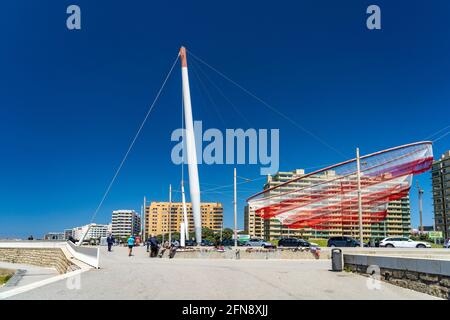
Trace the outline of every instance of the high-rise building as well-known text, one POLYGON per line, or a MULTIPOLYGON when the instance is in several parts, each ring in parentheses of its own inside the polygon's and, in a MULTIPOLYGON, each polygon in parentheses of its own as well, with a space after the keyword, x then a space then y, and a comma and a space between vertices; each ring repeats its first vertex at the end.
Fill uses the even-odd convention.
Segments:
MULTIPOLYGON (((329 224, 329 228, 325 230, 316 230, 312 228, 296 229, 288 228, 282 225, 277 218, 263 219, 256 214, 254 208, 248 205, 245 211, 245 228, 252 237, 263 238, 267 240, 274 240, 283 237, 302 237, 325 238, 342 235, 351 236, 355 238, 359 238, 359 230, 357 224, 347 224, 338 219, 336 221, 329 224)), ((408 236, 410 232, 410 213, 409 196, 401 199, 393 201, 388 205, 387 217, 384 221, 377 224, 363 224, 363 236, 365 240, 381 238, 388 236, 408 236)), ((269 192, 271 196, 306 187, 328 180, 336 179, 336 175, 334 171, 330 170, 321 174, 313 175, 296 181, 269 192)), ((273 176, 269 176, 263 188, 268 189, 279 185, 290 180, 304 176, 306 172, 302 169, 298 169, 291 172, 279 172, 273 176)))
POLYGON ((127 237, 131 235, 139 235, 140 233, 141 220, 139 214, 134 210, 116 210, 112 212, 112 224, 111 228, 112 235, 116 238, 127 237))
POLYGON ((250 235, 255 238, 264 238, 264 219, 255 213, 255 210, 248 205, 244 207, 244 232, 250 235))
POLYGON ((442 155, 440 159, 434 161, 432 168, 432 187, 433 193, 434 215, 436 231, 442 231, 444 238, 450 237, 450 150, 442 155))
MULTIPOLYGON (((171 232, 180 232, 180 224, 184 221, 183 214, 183 209, 182 202, 152 202, 147 206, 145 208, 145 232, 146 236, 153 235, 151 234, 158 235, 168 233, 170 228, 171 232), (169 219, 169 206, 170 208, 170 222, 169 219)), ((202 227, 203 227, 218 231, 222 228, 223 218, 223 207, 221 203, 201 203, 202 227)), ((187 214, 188 218, 188 226, 189 232, 194 232, 194 223, 191 203, 186 203, 187 214)))

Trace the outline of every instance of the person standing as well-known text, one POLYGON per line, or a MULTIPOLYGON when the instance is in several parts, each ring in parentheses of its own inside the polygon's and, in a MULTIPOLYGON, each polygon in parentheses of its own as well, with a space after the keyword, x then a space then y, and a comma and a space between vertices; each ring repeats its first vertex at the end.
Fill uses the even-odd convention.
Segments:
POLYGON ((108 248, 108 252, 109 252, 113 251, 111 250, 113 243, 114 245, 114 241, 115 241, 113 236, 111 235, 113 234, 109 234, 106 240, 107 242, 108 248))
POLYGON ((150 257, 156 257, 158 253, 158 242, 155 236, 153 234, 150 239, 150 257))
POLYGON ((129 255, 127 256, 132 256, 132 250, 134 246, 135 242, 135 239, 133 235, 130 235, 130 236, 127 241, 128 246, 129 250, 129 255))

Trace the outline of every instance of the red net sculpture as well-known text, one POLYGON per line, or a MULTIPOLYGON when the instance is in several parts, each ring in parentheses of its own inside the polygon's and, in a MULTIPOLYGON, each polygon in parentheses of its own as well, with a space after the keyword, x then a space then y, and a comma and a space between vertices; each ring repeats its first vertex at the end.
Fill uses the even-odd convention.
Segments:
MULTIPOLYGON (((357 164, 356 159, 352 159, 299 177, 269 188, 252 196, 247 200, 251 209, 264 219, 276 218, 285 226, 292 228, 330 229, 337 226, 358 225, 358 207, 357 164)), ((423 173, 431 168, 433 160, 432 146, 431 142, 419 142, 389 149, 360 157, 360 176, 363 224, 372 224, 377 223, 385 219, 389 202, 402 198, 408 195, 411 185, 413 175, 423 173)))

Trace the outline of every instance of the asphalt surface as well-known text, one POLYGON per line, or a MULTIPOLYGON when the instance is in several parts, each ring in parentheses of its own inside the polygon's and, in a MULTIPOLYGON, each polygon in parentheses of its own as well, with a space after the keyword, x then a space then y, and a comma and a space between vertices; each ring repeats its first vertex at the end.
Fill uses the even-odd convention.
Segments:
POLYGON ((369 289, 374 287, 370 279, 360 275, 345 272, 337 273, 329 271, 331 264, 329 260, 249 260, 149 258, 144 247, 137 247, 132 257, 127 257, 127 248, 115 247, 113 252, 109 253, 102 247, 100 261, 102 267, 98 270, 92 269, 75 277, 58 281, 11 297, 9 299, 180 299, 343 299, 438 299, 432 296, 382 282, 379 289, 369 289))

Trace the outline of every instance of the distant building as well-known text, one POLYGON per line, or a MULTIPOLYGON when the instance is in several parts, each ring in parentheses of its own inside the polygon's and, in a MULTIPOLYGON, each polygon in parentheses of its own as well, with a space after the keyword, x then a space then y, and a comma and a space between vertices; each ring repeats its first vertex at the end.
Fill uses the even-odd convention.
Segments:
POLYGON ((49 232, 44 236, 44 240, 58 240, 60 241, 65 240, 63 232, 49 232))
MULTIPOLYGON (((180 232, 180 225, 184 220, 182 202, 172 202, 171 204, 168 202, 151 202, 151 205, 145 207, 145 232, 146 236, 153 234, 158 235, 169 232, 169 227, 172 232, 180 232), (169 206, 170 210, 170 223, 169 220, 169 206)), ((202 227, 203 227, 218 231, 222 228, 223 218, 223 207, 221 203, 201 203, 202 227)), ((186 207, 187 211, 189 232, 194 232, 194 223, 191 203, 186 203, 186 207)))
POLYGON ((436 231, 442 231, 444 238, 450 238, 450 150, 442 155, 440 159, 434 161, 432 168, 432 183, 435 225, 436 227, 436 231))
POLYGON ((257 215, 253 209, 248 206, 250 205, 246 205, 244 208, 244 231, 252 237, 255 238, 260 238, 260 239, 264 238, 265 233, 264 224, 264 219, 257 215))
POLYGON ((98 239, 101 237, 105 237, 108 235, 109 225, 101 224, 98 224, 91 226, 88 232, 86 239, 98 239))
MULTIPOLYGON (((108 235, 108 230, 110 230, 109 225, 100 224, 96 224, 91 226, 84 240, 97 239, 101 238, 99 237, 104 237, 108 235)), ((76 240, 80 240, 82 235, 85 233, 88 228, 89 225, 83 225, 85 226, 76 227, 72 229, 72 237, 76 240)))
POLYGON ((111 231, 114 237, 117 238, 123 237, 127 237, 131 235, 139 235, 140 233, 141 224, 140 217, 136 211, 132 210, 116 210, 112 212, 112 220, 111 231))
POLYGON ((73 229, 65 229, 64 232, 64 240, 68 240, 71 237, 73 237, 73 229))
MULTIPOLYGON (((277 218, 263 219, 256 214, 254 208, 247 206, 244 212, 245 216, 244 221, 245 229, 251 237, 263 238, 267 240, 274 240, 283 237, 298 237, 327 238, 331 236, 338 236, 343 235, 358 238, 359 232, 357 227, 337 221, 327 230, 316 230, 312 228, 293 229, 283 226, 277 218)), ((401 199, 390 202, 388 207, 386 220, 376 224, 363 224, 363 236, 366 241, 372 238, 383 238, 389 236, 408 236, 411 230, 410 221, 410 211, 409 196, 401 199)), ((304 179, 300 179, 276 190, 272 194, 287 192, 294 189, 307 187, 327 180, 336 179, 336 175, 334 171, 330 170, 321 174, 313 175, 304 179)), ((295 178, 299 178, 305 175, 304 169, 297 169, 290 172, 279 172, 276 174, 268 177, 263 189, 268 189, 279 185, 295 178)))

